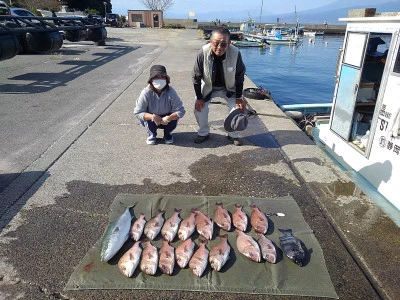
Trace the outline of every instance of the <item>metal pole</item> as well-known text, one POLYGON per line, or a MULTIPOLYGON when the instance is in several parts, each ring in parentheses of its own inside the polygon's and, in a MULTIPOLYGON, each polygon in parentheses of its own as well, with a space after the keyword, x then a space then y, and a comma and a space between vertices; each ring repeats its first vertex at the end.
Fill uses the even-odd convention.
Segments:
POLYGON ((107 2, 104 1, 103 3, 104 5, 104 17, 106 17, 106 12, 107 2))

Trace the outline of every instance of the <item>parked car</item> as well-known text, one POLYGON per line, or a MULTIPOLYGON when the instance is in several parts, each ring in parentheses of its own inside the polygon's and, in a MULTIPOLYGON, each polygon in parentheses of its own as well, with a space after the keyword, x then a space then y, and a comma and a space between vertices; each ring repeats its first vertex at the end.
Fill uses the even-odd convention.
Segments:
POLYGON ((0 1, 0 15, 8 15, 12 14, 10 13, 10 9, 9 7, 4 1, 0 1))
POLYGON ((16 16, 24 16, 31 17, 35 17, 37 16, 30 11, 26 9, 22 8, 11 7, 10 9, 11 15, 16 16))
POLYGON ((101 23, 105 22, 104 21, 103 17, 100 15, 92 15, 93 18, 96 19, 101 23))
POLYGON ((117 14, 111 13, 107 13, 105 19, 105 24, 114 27, 122 27, 123 25, 123 23, 121 17, 117 14))

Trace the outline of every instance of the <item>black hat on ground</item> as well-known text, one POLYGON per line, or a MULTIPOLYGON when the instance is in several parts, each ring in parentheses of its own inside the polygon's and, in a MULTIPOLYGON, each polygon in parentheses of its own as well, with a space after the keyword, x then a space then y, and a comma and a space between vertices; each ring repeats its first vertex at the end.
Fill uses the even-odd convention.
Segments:
POLYGON ((246 110, 244 111, 239 108, 235 108, 237 109, 232 110, 224 122, 224 127, 227 132, 240 131, 241 131, 245 130, 248 124, 247 112, 246 110))

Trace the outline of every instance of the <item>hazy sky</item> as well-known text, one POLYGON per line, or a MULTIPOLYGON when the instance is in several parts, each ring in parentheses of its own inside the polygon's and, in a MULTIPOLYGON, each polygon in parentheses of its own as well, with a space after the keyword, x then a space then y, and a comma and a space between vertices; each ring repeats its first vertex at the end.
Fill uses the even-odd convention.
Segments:
MULTIPOLYGON (((256 8, 260 9, 262 1, 260 0, 255 1, 253 0, 248 1, 238 0, 174 0, 174 5, 167 12, 182 13, 188 14, 189 11, 194 11, 195 13, 203 13, 217 11, 233 10, 237 11, 241 10, 245 11, 250 8, 252 9, 256 8)), ((337 1, 335 0, 321 0, 317 1, 305 0, 294 0, 272 1, 264 0, 263 11, 275 13, 293 12, 296 6, 297 10, 305 10, 325 5, 337 1), (268 5, 273 2, 273 6, 268 5)), ((111 0, 113 12, 126 15, 128 9, 136 10, 147 9, 139 1, 125 0, 111 0)), ((350 3, 352 0, 348 0, 350 3)))
MULTIPOLYGON (((296 6, 296 11, 301 11, 323 6, 338 1, 336 0, 284 0, 280 1, 256 0, 249 0, 245 1, 241 0, 174 0, 174 5, 165 13, 181 13, 189 16, 189 11, 193 11, 195 14, 222 11, 242 11, 244 16, 247 17, 247 10, 260 10, 263 1, 263 12, 273 14, 294 12, 296 6)), ((111 0, 114 14, 115 13, 127 15, 127 9, 134 10, 148 9, 137 0, 111 0)), ((388 2, 392 0, 348 0, 342 2, 349 5, 362 3, 366 5, 374 3, 388 2)))

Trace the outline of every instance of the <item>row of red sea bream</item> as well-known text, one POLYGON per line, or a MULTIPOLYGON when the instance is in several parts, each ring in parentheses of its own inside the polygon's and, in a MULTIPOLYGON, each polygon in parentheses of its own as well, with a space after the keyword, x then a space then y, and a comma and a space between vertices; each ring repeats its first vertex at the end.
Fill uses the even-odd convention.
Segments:
MULTIPOLYGON (((236 245, 239 252, 253 261, 260 262, 261 258, 270 263, 276 263, 276 250, 274 244, 265 235, 268 229, 268 220, 266 214, 255 205, 250 205, 252 212, 249 222, 258 236, 257 242, 252 236, 245 233, 248 226, 248 218, 241 205, 236 205, 236 209, 231 216, 221 203, 217 203, 214 215, 212 219, 197 209, 192 209, 191 213, 184 221, 180 216, 181 209, 175 209, 173 215, 165 221, 163 215, 165 211, 159 210, 156 215, 147 222, 143 212, 138 219, 131 223, 132 218, 128 206, 121 216, 109 225, 102 241, 100 257, 102 261, 108 261, 118 252, 130 236, 136 243, 118 260, 118 266, 121 273, 128 277, 132 276, 139 263, 141 271, 149 275, 154 275, 159 267, 161 272, 171 275, 174 269, 175 262, 182 268, 189 267, 195 275, 201 277, 209 261, 213 270, 220 271, 223 266, 229 259, 230 251, 227 234, 219 236, 220 242, 209 251, 206 246, 207 240, 211 240, 213 236, 214 221, 222 230, 230 232, 232 223, 237 233, 236 245), (163 244, 158 252, 152 242, 160 232, 163 238, 163 244), (205 239, 200 239, 199 248, 195 251, 195 244, 191 237, 195 230, 205 239), (170 244, 177 235, 182 242, 176 249, 170 244), (146 237, 145 241, 140 241, 144 233, 146 237)), ((280 238, 280 244, 284 253, 294 262, 300 266, 304 265, 305 253, 300 240, 293 236, 290 229, 278 229, 286 235, 280 238)), ((270 215, 285 216, 279 213, 270 215)))

